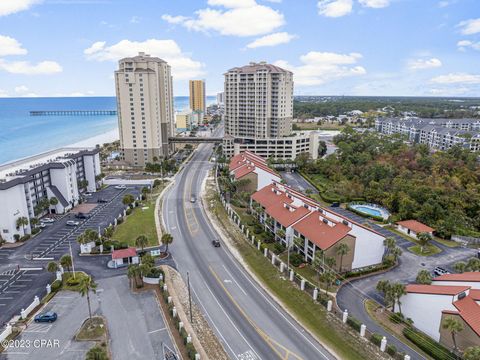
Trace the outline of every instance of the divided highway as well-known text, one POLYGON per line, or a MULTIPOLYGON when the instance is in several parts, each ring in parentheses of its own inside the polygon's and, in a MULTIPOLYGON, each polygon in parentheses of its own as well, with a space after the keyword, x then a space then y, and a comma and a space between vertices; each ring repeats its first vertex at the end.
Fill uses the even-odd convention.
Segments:
POLYGON ((275 359, 331 359, 335 358, 288 315, 269 296, 246 272, 224 246, 218 248, 212 247, 211 240, 219 237, 211 226, 199 200, 193 203, 189 201, 194 194, 200 200, 201 185, 212 165, 208 160, 212 152, 212 145, 201 144, 196 151, 191 160, 177 176, 174 184, 165 195, 162 210, 166 228, 174 236, 174 242, 169 248, 183 278, 189 271, 194 301, 198 304, 222 343, 230 358, 240 360, 275 359))

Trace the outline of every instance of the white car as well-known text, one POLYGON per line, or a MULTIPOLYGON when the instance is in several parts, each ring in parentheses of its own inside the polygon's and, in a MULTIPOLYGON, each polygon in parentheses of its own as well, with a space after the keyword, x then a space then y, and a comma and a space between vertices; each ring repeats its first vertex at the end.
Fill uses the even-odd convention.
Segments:
POLYGON ((119 185, 115 186, 115 189, 122 190, 128 188, 124 185, 119 185))
POLYGON ((80 223, 78 221, 70 220, 66 222, 66 225, 69 226, 78 226, 80 223))
POLYGON ((90 197, 93 195, 90 193, 84 193, 83 196, 86 197, 90 197))
POLYGON ((40 222, 46 224, 53 223, 55 220, 52 218, 43 218, 39 221, 42 221, 40 222))
POLYGON ((47 225, 45 223, 41 222, 37 225, 35 226, 38 228, 45 228, 47 225))

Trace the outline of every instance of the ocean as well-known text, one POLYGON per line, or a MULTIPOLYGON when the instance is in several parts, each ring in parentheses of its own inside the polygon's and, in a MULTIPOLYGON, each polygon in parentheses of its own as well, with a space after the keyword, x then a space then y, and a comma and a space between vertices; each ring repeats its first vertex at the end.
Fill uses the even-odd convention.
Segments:
MULTIPOLYGON (((69 97, 67 98, 0 98, 0 164, 53 149, 71 145, 117 129, 117 116, 30 116, 29 111, 50 110, 116 110, 116 97, 69 97)), ((175 110, 179 111, 189 108, 189 96, 179 96, 174 99, 175 110)), ((215 96, 210 96, 206 98, 208 105, 216 102, 215 96)))

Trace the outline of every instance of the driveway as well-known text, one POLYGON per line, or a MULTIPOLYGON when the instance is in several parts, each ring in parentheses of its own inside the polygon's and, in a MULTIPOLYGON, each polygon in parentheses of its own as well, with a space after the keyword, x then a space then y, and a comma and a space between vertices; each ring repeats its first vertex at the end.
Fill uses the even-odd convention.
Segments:
POLYGON ((106 317, 111 340, 110 345, 113 359, 117 360, 152 359, 164 359, 163 350, 163 344, 171 349, 175 349, 161 314, 160 309, 153 291, 146 291, 138 293, 132 293, 129 288, 129 279, 125 275, 106 279, 98 280, 98 297, 101 303, 99 312, 106 317))
MULTIPOLYGON (((88 308, 86 300, 77 293, 69 291, 60 291, 42 311, 53 311, 58 314, 58 318, 56 322, 52 323, 38 323, 31 322, 16 340, 23 341, 23 347, 13 348, 8 349, 0 355, 1 360, 11 359, 20 360, 54 359, 71 360, 81 360, 85 359, 85 355, 94 344, 93 342, 78 342, 74 340, 74 336, 79 329, 83 322, 88 316, 88 308), (42 346, 41 340, 45 341, 42 346)), ((98 308, 98 303, 94 296, 91 303, 93 312, 98 308)))
POLYGON ((294 171, 295 172, 291 172, 283 171, 284 172, 280 172, 281 177, 283 178, 288 185, 301 192, 305 192, 305 190, 309 189, 313 193, 317 194, 318 193, 317 189, 298 173, 294 171))

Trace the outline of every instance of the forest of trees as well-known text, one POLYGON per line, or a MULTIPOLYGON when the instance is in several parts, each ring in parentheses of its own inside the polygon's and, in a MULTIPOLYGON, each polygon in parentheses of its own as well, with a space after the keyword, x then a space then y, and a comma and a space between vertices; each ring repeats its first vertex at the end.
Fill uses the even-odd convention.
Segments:
POLYGON ((444 152, 431 153, 426 145, 406 145, 399 136, 385 137, 373 132, 359 133, 348 127, 342 133, 333 139, 338 148, 337 152, 324 159, 313 161, 300 158, 299 164, 304 172, 313 180, 343 201, 363 200, 383 205, 391 211, 395 220, 408 219, 417 219, 435 228, 439 235, 447 238, 454 234, 480 236, 480 167, 477 161, 477 155, 456 147, 444 152))
POLYGON ((353 110, 359 110, 364 112, 373 111, 387 107, 392 107, 392 112, 388 115, 393 116, 398 116, 403 112, 415 112, 419 117, 432 118, 456 118, 479 117, 480 105, 480 99, 476 98, 466 98, 464 99, 454 98, 410 97, 338 97, 296 96, 294 103, 294 118, 310 118, 331 115, 337 116, 353 110))

